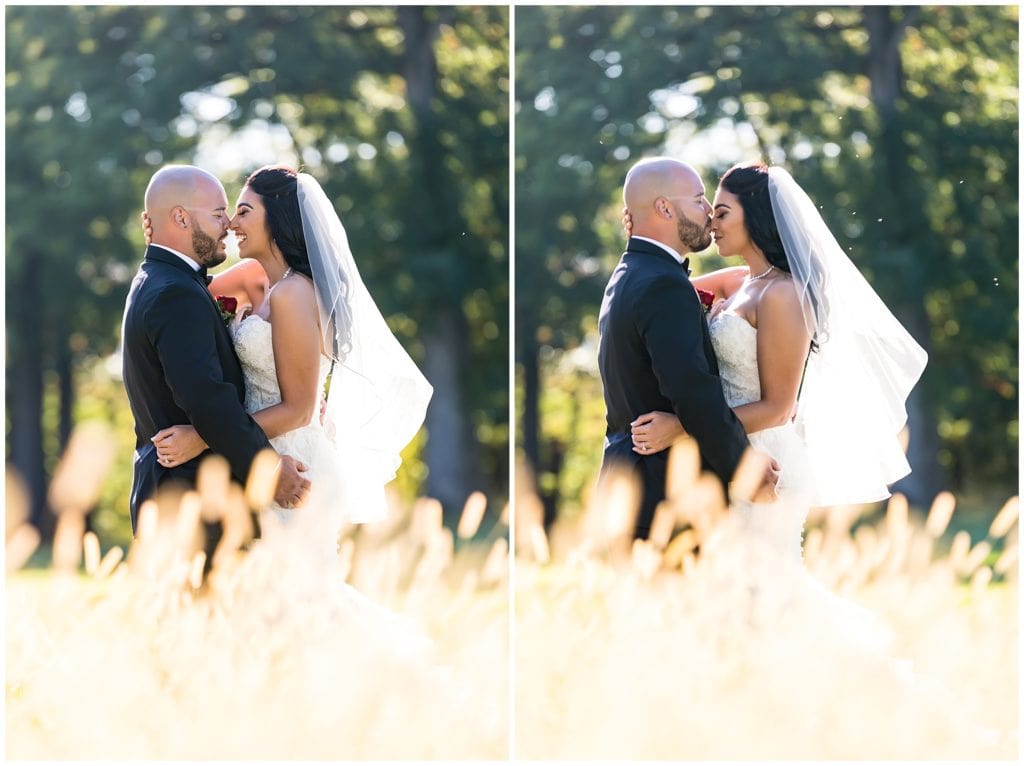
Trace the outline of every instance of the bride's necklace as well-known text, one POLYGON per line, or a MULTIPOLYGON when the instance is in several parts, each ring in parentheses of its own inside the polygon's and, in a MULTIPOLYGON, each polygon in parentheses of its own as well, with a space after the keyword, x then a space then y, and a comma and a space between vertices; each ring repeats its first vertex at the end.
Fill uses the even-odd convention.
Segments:
POLYGON ((293 268, 289 267, 279 280, 277 280, 272 286, 271 284, 270 290, 272 290, 293 272, 293 268))
POLYGON ((768 269, 761 273, 755 276, 749 276, 747 281, 753 281, 761 279, 769 275, 776 268, 774 265, 770 265, 768 269))

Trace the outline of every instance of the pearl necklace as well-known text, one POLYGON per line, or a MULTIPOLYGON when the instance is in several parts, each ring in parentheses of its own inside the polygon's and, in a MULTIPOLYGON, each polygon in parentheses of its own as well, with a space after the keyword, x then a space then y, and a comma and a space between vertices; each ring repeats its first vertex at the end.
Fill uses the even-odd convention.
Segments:
POLYGON ((770 265, 768 269, 761 273, 755 276, 748 276, 748 281, 753 281, 761 279, 769 275, 776 268, 774 265, 770 265))
MULTIPOLYGON (((279 280, 272 285, 271 284, 270 290, 272 290, 293 272, 293 268, 289 267, 279 280)), ((269 295, 269 290, 268 293, 269 295)))

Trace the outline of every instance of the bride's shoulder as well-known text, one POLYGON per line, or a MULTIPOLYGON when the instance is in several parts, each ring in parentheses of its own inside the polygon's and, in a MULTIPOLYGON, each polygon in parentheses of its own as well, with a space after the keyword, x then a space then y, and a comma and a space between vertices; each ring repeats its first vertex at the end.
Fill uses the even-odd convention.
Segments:
POLYGON ((761 291, 758 301, 758 311, 766 310, 774 314, 800 313, 801 311, 799 295, 794 280, 788 276, 778 277, 768 282, 761 291))
POLYGON ((277 311, 281 308, 287 309, 291 307, 302 308, 315 305, 316 297, 312 280, 301 274, 292 274, 278 282, 270 292, 270 299, 272 310, 277 311))

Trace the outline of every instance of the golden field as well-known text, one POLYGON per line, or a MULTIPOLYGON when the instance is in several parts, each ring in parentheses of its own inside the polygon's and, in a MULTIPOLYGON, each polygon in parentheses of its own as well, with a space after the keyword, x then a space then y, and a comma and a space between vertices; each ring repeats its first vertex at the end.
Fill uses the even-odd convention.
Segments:
POLYGON ((126 556, 116 547, 102 555, 96 537, 84 530, 83 513, 98 490, 100 440, 87 440, 88 450, 69 449, 49 495, 59 513, 52 569, 18 571, 38 542, 38 534, 24 522, 24 502, 8 474, 6 625, 6 757, 10 759, 501 759, 508 753, 508 545, 502 535, 470 545, 487 502, 480 494, 468 500, 457 535, 442 527, 440 504, 426 499, 405 507, 392 498, 393 513, 385 522, 344 529, 338 559, 328 567, 312 567, 301 550, 247 542, 252 530, 248 507, 259 507, 268 486, 229 487, 224 467, 211 460, 203 466, 198 491, 152 503, 141 514, 138 535, 126 556), (199 518, 224 519, 225 534, 208 578, 202 578, 204 557, 195 544, 199 518))
MULTIPOLYGON (((697 456, 678 445, 670 461, 669 498, 659 509, 649 541, 631 541, 635 490, 626 477, 613 478, 592 493, 584 514, 545 533, 540 524, 541 508, 524 473, 516 483, 516 754, 523 759, 1016 759, 1018 752, 1018 498, 997 509, 985 539, 971 540, 966 532, 945 535, 956 504, 951 494, 940 495, 925 517, 917 518, 896 494, 878 520, 864 518, 869 508, 812 509, 805 535, 803 564, 788 565, 755 546, 743 547, 717 485, 698 474, 697 456)), ((744 498, 741 476, 730 494, 744 498)))

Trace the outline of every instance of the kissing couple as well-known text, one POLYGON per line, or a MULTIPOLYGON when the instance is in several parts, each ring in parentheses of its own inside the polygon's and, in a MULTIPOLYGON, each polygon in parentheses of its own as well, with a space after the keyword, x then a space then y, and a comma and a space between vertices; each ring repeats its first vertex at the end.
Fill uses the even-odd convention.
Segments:
POLYGON ((698 171, 684 162, 662 157, 640 161, 627 174, 623 191, 628 245, 607 285, 600 312, 599 364, 607 411, 607 432, 602 473, 618 463, 639 475, 643 490, 635 535, 645 539, 665 492, 668 447, 684 433, 696 439, 703 467, 728 487, 743 454, 750 448, 766 457, 769 465, 753 502, 733 502, 733 515, 748 539, 770 547, 786 560, 801 562, 804 521, 810 507, 870 503, 889 497, 889 485, 911 472, 898 436, 907 419, 905 401, 924 370, 928 356, 891 313, 837 243, 811 199, 784 168, 755 163, 738 164, 724 174, 711 204, 698 171), (714 239, 720 256, 740 256, 746 264, 690 279, 687 255, 707 249, 714 239))
MULTIPOLYGON (((317 179, 284 166, 261 167, 247 178, 230 216, 225 189, 218 179, 198 167, 174 165, 156 171, 146 190, 144 219, 148 248, 127 296, 122 329, 123 378, 135 423, 136 446, 129 514, 136 534, 141 506, 167 484, 195 487, 200 461, 212 453, 226 458, 233 480, 244 486, 258 453, 273 449, 280 461, 273 503, 258 513, 262 538, 300 544, 304 554, 327 563, 334 561, 342 525, 378 520, 386 514, 384 489, 401 463, 400 453, 421 427, 433 389, 391 332, 359 275, 343 225, 317 179), (236 236, 241 262, 212 277, 206 271, 225 262, 228 232, 236 236)), ((208 567, 222 532, 219 524, 203 522, 208 567)))

